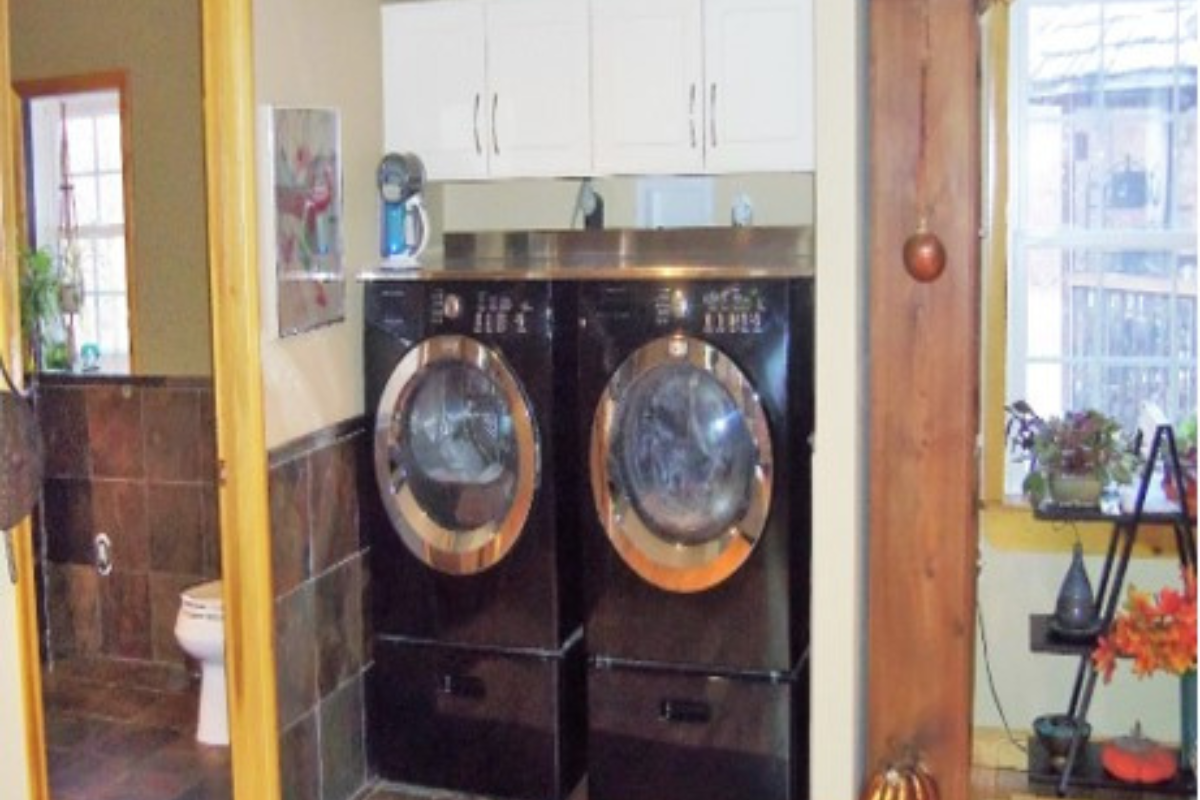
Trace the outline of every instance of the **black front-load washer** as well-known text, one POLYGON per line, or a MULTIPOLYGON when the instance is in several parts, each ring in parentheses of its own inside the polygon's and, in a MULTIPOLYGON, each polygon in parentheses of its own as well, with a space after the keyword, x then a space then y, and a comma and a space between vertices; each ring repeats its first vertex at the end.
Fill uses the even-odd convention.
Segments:
POLYGON ((788 800, 801 796, 807 775, 808 644, 810 588, 810 436, 813 426, 812 279, 795 276, 755 277, 709 273, 586 282, 579 285, 579 437, 588 444, 579 469, 586 479, 583 519, 589 723, 588 763, 590 800, 725 800, 731 797, 788 800))
POLYGON ((570 292, 542 279, 471 280, 422 271, 400 278, 370 281, 364 288, 365 407, 375 420, 373 456, 376 491, 363 516, 368 539, 374 663, 368 675, 370 750, 383 779, 503 796, 549 798, 566 794, 582 775, 583 678, 575 537, 565 535, 561 517, 574 507, 575 486, 559 481, 558 460, 570 453, 573 425, 568 406, 573 386, 572 337, 558 335, 555 325, 576 323, 570 292))

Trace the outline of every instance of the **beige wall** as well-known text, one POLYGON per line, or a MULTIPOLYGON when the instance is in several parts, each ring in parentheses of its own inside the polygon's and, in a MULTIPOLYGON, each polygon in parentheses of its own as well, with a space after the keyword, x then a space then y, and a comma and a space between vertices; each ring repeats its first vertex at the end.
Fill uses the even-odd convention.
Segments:
POLYGON ((11 0, 10 11, 13 80, 39 79, 117 70, 127 71, 132 122, 133 216, 132 281, 136 287, 135 347, 138 373, 160 375, 211 375, 211 363, 204 183, 199 0, 178 0, 162 3, 127 0, 79 3, 74 0, 11 0))
MULTIPOLYGON (((440 187, 431 208, 446 231, 513 230, 553 230, 570 228, 579 185, 577 180, 512 180, 506 181, 448 184, 440 187)), ((810 173, 797 174, 716 176, 712 178, 712 215, 703 225, 730 225, 732 202, 737 195, 744 194, 752 201, 755 225, 812 225, 814 213, 813 186, 815 177, 810 173)), ((630 228, 638 226, 637 200, 639 179, 631 177, 594 179, 593 185, 604 199, 606 228, 630 228)), ((582 227, 582 220, 575 220, 574 228, 582 227)))
MULTIPOLYGON (((346 321, 282 339, 270 325, 275 304, 273 242, 260 234, 266 432, 268 449, 362 413, 361 286, 354 278, 357 272, 370 266, 376 247, 375 171, 382 151, 381 53, 378 0, 254 0, 256 90, 259 106, 334 108, 340 112, 343 159, 345 268, 347 275, 346 321)), ((268 206, 261 182, 259 188, 260 217, 268 206)))

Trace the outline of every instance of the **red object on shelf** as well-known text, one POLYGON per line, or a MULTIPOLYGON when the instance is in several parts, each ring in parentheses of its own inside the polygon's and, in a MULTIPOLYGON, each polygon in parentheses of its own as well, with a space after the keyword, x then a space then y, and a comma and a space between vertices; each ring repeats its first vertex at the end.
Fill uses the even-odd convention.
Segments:
POLYGON ((1136 725, 1131 736, 1117 737, 1101 747, 1101 760, 1106 771, 1121 781, 1139 784, 1154 784, 1167 781, 1175 776, 1178 766, 1177 753, 1141 735, 1140 725, 1136 725))

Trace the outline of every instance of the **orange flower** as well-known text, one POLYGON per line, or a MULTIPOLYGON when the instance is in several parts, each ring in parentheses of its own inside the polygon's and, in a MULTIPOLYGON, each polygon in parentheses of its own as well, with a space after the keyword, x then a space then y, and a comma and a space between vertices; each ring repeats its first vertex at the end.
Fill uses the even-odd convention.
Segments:
POLYGON ((1122 612, 1116 616, 1106 636, 1101 636, 1092 655, 1093 663, 1106 682, 1110 681, 1120 657, 1133 658, 1132 672, 1141 679, 1159 671, 1179 675, 1196 668, 1197 618, 1196 574, 1194 569, 1183 570, 1183 592, 1165 587, 1156 596, 1131 586, 1122 612))

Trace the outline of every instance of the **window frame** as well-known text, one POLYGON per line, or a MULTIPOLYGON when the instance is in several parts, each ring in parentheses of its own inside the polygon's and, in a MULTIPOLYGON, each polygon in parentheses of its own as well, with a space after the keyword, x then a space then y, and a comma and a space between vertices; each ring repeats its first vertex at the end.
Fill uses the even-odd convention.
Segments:
POLYGON ((19 109, 22 153, 17 162, 18 178, 22 191, 17 192, 18 229, 23 232, 24 242, 34 240, 34 220, 27 205, 33 191, 32 178, 26 167, 30 147, 28 111, 31 102, 56 96, 108 91, 115 91, 118 96, 122 156, 123 242, 125 261, 127 331, 129 342, 128 366, 120 374, 138 374, 137 331, 137 289, 134 241, 132 135, 133 124, 129 99, 128 73, 123 70, 38 79, 14 81, 13 88, 19 99, 19 109))

